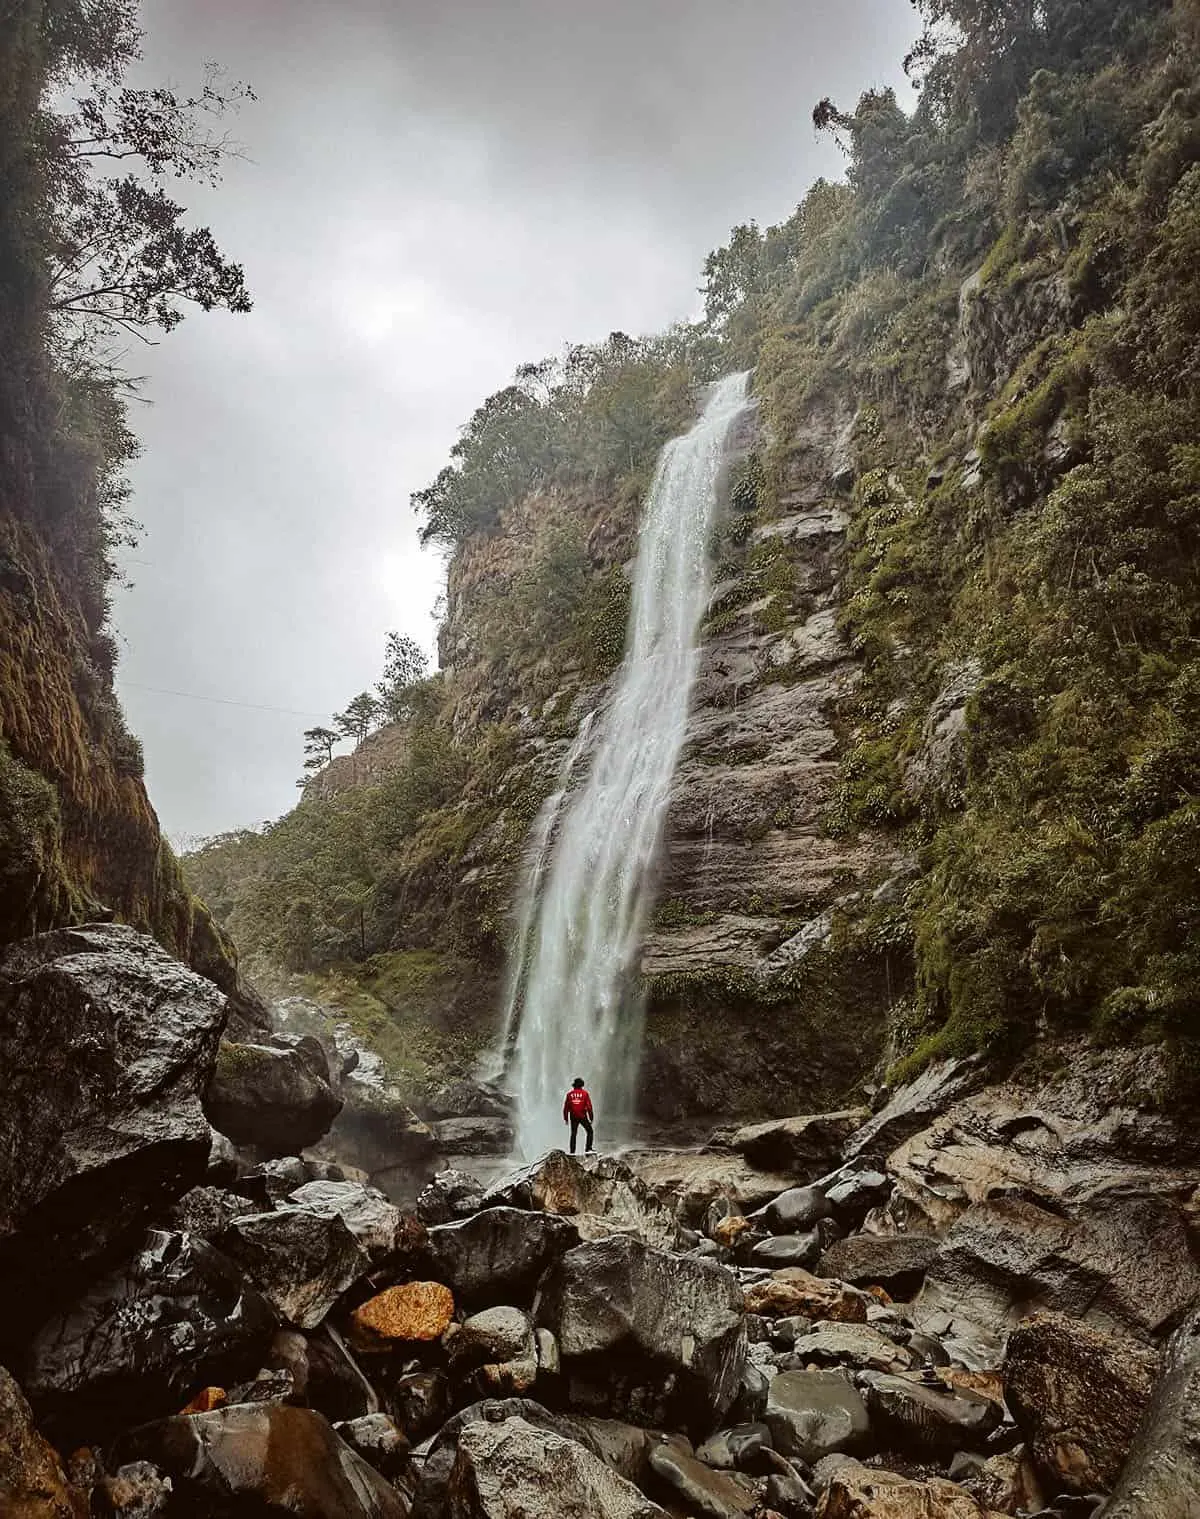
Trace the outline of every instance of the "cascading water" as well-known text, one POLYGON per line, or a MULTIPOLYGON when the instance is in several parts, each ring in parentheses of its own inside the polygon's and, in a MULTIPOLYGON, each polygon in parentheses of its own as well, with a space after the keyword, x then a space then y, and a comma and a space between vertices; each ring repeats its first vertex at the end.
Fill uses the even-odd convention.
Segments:
POLYGON ((599 732, 586 782, 570 795, 539 898, 535 880, 525 900, 538 908, 532 942, 527 931, 510 984, 521 1005, 509 1077, 518 1101, 518 1149, 527 1160, 562 1142, 561 1103, 573 1076, 587 1078, 604 1136, 632 1109, 641 1044, 641 1007, 630 991, 630 975, 640 951, 651 870, 683 741, 698 658, 697 632, 709 595, 708 543, 716 509, 721 466, 731 428, 746 406, 747 374, 736 374, 716 384, 695 427, 663 448, 640 530, 625 658, 599 732))
POLYGON ((498 1081, 504 1074, 529 966, 530 939, 552 838, 574 770, 587 742, 596 713, 591 710, 583 719, 559 769, 554 792, 543 804, 534 821, 525 855, 526 864, 525 877, 518 906, 516 935, 510 951, 504 1012, 499 1043, 480 1065, 479 1074, 485 1081, 498 1081))

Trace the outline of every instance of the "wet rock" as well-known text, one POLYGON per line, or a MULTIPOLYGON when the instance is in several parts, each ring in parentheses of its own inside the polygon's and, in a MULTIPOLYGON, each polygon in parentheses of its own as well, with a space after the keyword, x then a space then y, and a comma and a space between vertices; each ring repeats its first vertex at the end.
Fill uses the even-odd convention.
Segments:
POLYGON ((701 1461, 670 1445, 663 1444, 652 1449, 649 1456, 651 1470, 661 1483, 686 1505, 688 1512, 710 1519, 739 1519, 754 1512, 758 1506, 758 1494, 752 1484, 725 1471, 713 1470, 701 1461))
POLYGON ((480 1389, 491 1395, 519 1395, 531 1391, 538 1371, 538 1353, 533 1326, 527 1315, 516 1308, 500 1306, 487 1309, 466 1319, 447 1340, 452 1369, 459 1376, 474 1371, 480 1389))
POLYGON ((823 1192, 818 1187, 806 1186, 787 1190, 768 1204, 764 1211, 764 1218, 769 1229, 776 1235, 794 1234, 809 1230, 821 1220, 830 1217, 832 1209, 823 1192))
POLYGON ((869 1213, 886 1202, 892 1190, 892 1181, 882 1170, 858 1170, 845 1167, 821 1183, 821 1188, 837 1221, 844 1230, 851 1231, 860 1228, 869 1213))
POLYGON ((729 1418, 744 1423, 754 1423, 761 1420, 766 1408, 770 1380, 760 1367, 748 1361, 743 1369, 733 1402, 728 1411, 729 1418))
POLYGON ((734 1275, 719 1264, 687 1257, 672 1257, 626 1236, 617 1236, 573 1248, 549 1269, 535 1304, 535 1322, 555 1333, 573 1404, 583 1411, 613 1412, 639 1423, 661 1423, 707 1431, 729 1407, 736 1394, 746 1355, 743 1295, 734 1275))
POLYGON ((0 956, 0 1062, 5 1096, 0 1106, 0 1342, 20 1343, 38 1317, 86 1283, 89 1268, 205 1177, 211 1136, 200 1104, 225 1016, 226 999, 213 985, 168 956, 153 940, 119 924, 58 930, 9 946, 0 956))
POLYGON ((747 1311, 774 1318, 802 1315, 810 1319, 846 1323, 866 1323, 869 1297, 861 1291, 842 1282, 816 1276, 801 1268, 783 1268, 764 1280, 751 1285, 746 1292, 747 1311))
POLYGON ((835 1371, 788 1371, 770 1381, 763 1420, 770 1428, 775 1449, 787 1456, 797 1456, 811 1464, 832 1453, 848 1452, 860 1448, 868 1437, 870 1422, 867 1408, 857 1390, 843 1373, 835 1371))
POLYGON ((747 1213, 766 1205, 770 1200, 788 1188, 792 1180, 790 1175, 765 1172, 753 1166, 740 1155, 704 1152, 672 1151, 635 1152, 625 1158, 633 1171, 687 1224, 698 1226, 712 1202, 724 1199, 739 1213, 747 1213))
POLYGON ((247 1512, 363 1519, 407 1519, 407 1505, 391 1485, 336 1435, 324 1417, 309 1409, 271 1404, 234 1406, 210 1413, 170 1418, 131 1432, 122 1445, 134 1455, 152 1462, 171 1478, 185 1512, 213 1513, 236 1504, 247 1512))
POLYGON ((1160 1358, 1148 1347, 1115 1338, 1060 1314, 1041 1314, 1018 1326, 1009 1337, 1004 1367, 1007 1402, 1050 1491, 1083 1494, 1113 1488, 1122 1470, 1153 1388, 1160 1358))
POLYGON ((893 1152, 888 1163, 897 1185, 887 1209, 899 1226, 911 1232, 944 1232, 969 1206, 1006 1196, 1021 1197, 1077 1217, 1101 1215, 1123 1200, 1183 1200, 1200 1180, 1200 1141, 1193 1127, 1163 1111, 1160 1094, 1168 1080, 1167 1057, 1159 1046, 1115 1052, 1083 1048, 1070 1050, 1066 1071, 1036 1090, 1010 1085, 994 1086, 962 1100, 893 1152))
POLYGON ((913 1362, 912 1354, 870 1325, 856 1323, 818 1323, 795 1339, 793 1349, 796 1360, 821 1366, 840 1365, 855 1369, 887 1370, 909 1368, 913 1362))
POLYGON ((234 1219, 255 1211, 254 1205, 239 1193, 208 1185, 192 1188, 167 1212, 164 1222, 172 1229, 193 1234, 210 1241, 214 1241, 234 1219))
POLYGON ((298 1396, 332 1420, 343 1421, 365 1416, 380 1411, 379 1396, 341 1335, 327 1322, 314 1334, 304 1337, 303 1367, 298 1367, 294 1342, 290 1347, 277 1335, 268 1356, 267 1365, 281 1365, 292 1373, 298 1396))
POLYGON ((112 1519, 151 1519, 169 1513, 174 1490, 172 1481, 149 1462, 139 1461, 124 1464, 113 1475, 101 1478, 94 1501, 96 1512, 112 1519))
POLYGON ((866 1396, 873 1427, 882 1440, 901 1450, 943 1457, 964 1449, 982 1449, 1003 1420, 1003 1407, 995 1401, 966 1390, 947 1388, 943 1383, 914 1377, 872 1375, 867 1379, 866 1396))
POLYGON ((329 1151, 368 1174, 369 1180, 400 1205, 410 1206, 433 1170, 439 1146, 431 1128, 408 1105, 403 1091, 391 1080, 378 1054, 364 1051, 356 1069, 343 1078, 340 1089, 344 1104, 324 1144, 329 1151))
POLYGON ((758 1168, 777 1170, 794 1177, 818 1177, 837 1164, 847 1140, 869 1115, 866 1109, 854 1109, 833 1113, 780 1119, 741 1128, 731 1138, 730 1147, 758 1168))
POLYGON ((779 1235, 761 1240, 751 1248, 750 1257, 755 1264, 770 1267, 780 1267, 789 1266, 802 1268, 814 1265, 821 1253, 821 1239, 816 1230, 803 1234, 779 1235))
POLYGON ((965 1489, 944 1479, 934 1478, 918 1481, 895 1473, 865 1467, 855 1462, 843 1465, 831 1474, 819 1511, 820 1519, 1000 1519, 990 1510, 984 1509, 965 1489))
MULTIPOLYGON (((605 1424, 610 1421, 592 1421, 553 1413, 529 1399, 481 1400, 462 1410, 441 1427, 429 1448, 413 1502, 412 1519, 444 1519, 450 1478, 455 1466, 460 1437, 464 1428, 481 1422, 502 1425, 504 1421, 517 1419, 530 1426, 581 1446, 599 1459, 603 1450, 592 1428, 593 1424, 605 1424)), ((634 1464, 642 1464, 642 1457, 634 1455, 634 1464)), ((624 1427, 613 1425, 614 1431, 624 1427)))
POLYGON ((452 1292, 441 1283, 418 1281, 386 1289, 355 1310, 351 1318, 350 1339, 355 1348, 364 1351, 388 1350, 405 1343, 431 1342, 440 1339, 453 1320, 454 1302, 452 1292))
POLYGON ((71 1486, 55 1451, 37 1431, 29 1405, 17 1384, 4 1369, 0 1367, 0 1513, 8 1519, 84 1519, 89 1510, 83 1494, 71 1486))
POLYGON ((447 1519, 524 1519, 528 1515, 553 1512, 557 1519, 665 1519, 664 1511, 580 1444, 534 1426, 519 1417, 496 1423, 473 1422, 462 1430, 447 1492, 447 1519))
POLYGON ((836 1242, 821 1256, 817 1268, 819 1275, 839 1279, 859 1287, 880 1286, 893 1298, 907 1300, 917 1293, 940 1247, 940 1241, 932 1235, 906 1234, 891 1236, 857 1234, 836 1242))
POLYGON ((430 1124, 440 1153, 451 1156, 505 1156, 511 1152, 515 1131, 511 1119, 506 1116, 490 1117, 471 1116, 446 1119, 430 1124))
POLYGON ((313 1329, 322 1322, 339 1297, 368 1271, 371 1261, 338 1212, 322 1215, 300 1207, 289 1206, 270 1213, 251 1215, 235 1220, 219 1238, 219 1247, 240 1265, 281 1318, 300 1328, 313 1329))
POLYGON ((442 1372, 413 1372, 400 1376, 388 1391, 388 1402, 395 1418, 412 1444, 422 1441, 441 1429, 450 1413, 451 1403, 449 1383, 442 1372))
POLYGON ((765 1454, 774 1467, 768 1476, 765 1488, 765 1503, 773 1510, 790 1519, 812 1519, 816 1505, 816 1495, 803 1479, 794 1462, 790 1462, 769 1449, 765 1454))
POLYGON ((333 1425, 334 1431, 354 1452, 389 1480, 394 1480, 406 1470, 410 1454, 409 1442, 394 1420, 384 1413, 377 1413, 333 1425))
POLYGON ((477 1179, 454 1169, 440 1170, 418 1194, 416 1202, 417 1214, 428 1227, 468 1217, 480 1210, 483 1204, 483 1189, 477 1179))
POLYGON ((1046 1498, 1023 1446, 1013 1450, 987 1457, 968 1452, 958 1453, 949 1466, 948 1477, 965 1487, 982 1506, 1005 1514, 1034 1513, 1044 1507, 1046 1498))
POLYGON ((430 1274, 448 1283, 457 1299, 473 1308, 507 1303, 528 1306, 547 1267, 580 1241, 574 1222, 548 1213, 496 1206, 463 1221, 431 1227, 427 1242, 427 1263, 430 1274))
POLYGON ((697 1458, 713 1468, 723 1470, 755 1470, 756 1458, 763 1449, 771 1444, 770 1429, 762 1422, 753 1422, 720 1431, 708 1439, 696 1452, 697 1458))
POLYGON ((602 1156, 583 1161, 554 1150, 530 1166, 509 1177, 485 1194, 484 1207, 508 1206, 570 1217, 582 1240, 599 1239, 618 1234, 627 1234, 659 1249, 673 1249, 677 1243, 679 1226, 672 1214, 629 1167, 612 1157, 602 1156))
POLYGON ((249 1146, 277 1155, 293 1155, 325 1136, 342 1107, 342 1098, 334 1091, 325 1051, 318 1040, 310 1036, 291 1037, 284 1046, 222 1042, 205 1099, 205 1110, 213 1127, 240 1146, 249 1146))
POLYGON ((340 1218, 373 1262, 395 1251, 401 1235, 402 1213, 377 1189, 353 1182, 311 1181, 289 1194, 288 1201, 293 1205, 324 1219, 340 1218))
POLYGON ((915 1079, 899 1088, 879 1111, 854 1130, 845 1143, 843 1153, 847 1161, 863 1156, 883 1156, 926 1127, 932 1120, 982 1085, 986 1074, 983 1061, 977 1055, 963 1059, 952 1059, 929 1066, 915 1079))
POLYGON ((442 1086, 429 1100, 426 1106, 429 1117, 435 1120, 478 1118, 508 1118, 513 1108, 512 1098, 494 1083, 462 1078, 442 1086))
POLYGON ((277 1324, 275 1314, 263 1297, 248 1284, 235 1264, 203 1241, 186 1235, 154 1231, 145 1237, 142 1248, 126 1265, 95 1283, 78 1301, 46 1322, 33 1340, 27 1359, 26 1390, 50 1432, 97 1436, 183 1406, 199 1386, 232 1386, 257 1370, 277 1324))
POLYGON ((1184 1310, 1200 1292, 1200 1274, 1190 1252, 1186 1227, 1178 1208, 1166 1198, 1109 1195, 1069 1209, 1015 1197, 1001 1197, 969 1207, 943 1240, 912 1313, 914 1327, 942 1338, 952 1353, 969 1365, 997 1364, 1007 1331, 1033 1309, 1052 1309, 1143 1339, 1153 1338, 1184 1310))

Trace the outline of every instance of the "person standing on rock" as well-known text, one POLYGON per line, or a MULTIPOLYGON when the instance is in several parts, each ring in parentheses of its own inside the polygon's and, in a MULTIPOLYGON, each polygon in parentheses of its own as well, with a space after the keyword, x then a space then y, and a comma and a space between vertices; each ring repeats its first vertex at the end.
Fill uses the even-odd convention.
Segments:
POLYGON ((594 1112, 591 1099, 582 1077, 577 1077, 567 1094, 563 1108, 563 1120, 570 1123, 570 1154, 575 1155, 578 1132, 581 1126, 584 1130, 586 1140, 585 1153, 594 1153, 594 1133, 593 1128, 594 1112))

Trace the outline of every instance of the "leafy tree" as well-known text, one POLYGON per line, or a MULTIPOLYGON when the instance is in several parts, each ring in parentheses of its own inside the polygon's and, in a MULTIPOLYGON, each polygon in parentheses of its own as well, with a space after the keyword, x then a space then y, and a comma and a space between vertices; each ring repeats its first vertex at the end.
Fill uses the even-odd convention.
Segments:
POLYGON ((426 656, 418 643, 410 637, 391 631, 387 635, 383 677, 376 687, 382 711, 391 722, 399 721, 411 711, 413 687, 424 678, 427 666, 426 656))
POLYGON ((343 713, 334 715, 333 721, 338 735, 352 741, 359 746, 377 724, 380 716, 380 703, 368 692, 362 692, 351 701, 343 713))
POLYGON ((314 773, 324 768, 332 761, 334 748, 340 736, 336 730, 320 726, 304 731, 305 749, 304 769, 308 772, 314 773))
POLYGON ((138 88, 122 83, 125 72, 141 55, 136 5, 118 0, 65 0, 50 23, 57 50, 56 82, 84 89, 71 110, 46 103, 41 114, 40 135, 47 192, 43 236, 48 266, 49 305, 62 355, 75 365, 117 336, 132 335, 148 340, 154 330, 169 331, 181 321, 187 304, 246 313, 252 308, 242 269, 222 254, 208 228, 185 225, 186 208, 166 193, 166 180, 192 179, 214 184, 237 145, 216 126, 226 114, 255 96, 244 84, 225 85, 213 69, 197 94, 183 95, 166 88, 138 88))

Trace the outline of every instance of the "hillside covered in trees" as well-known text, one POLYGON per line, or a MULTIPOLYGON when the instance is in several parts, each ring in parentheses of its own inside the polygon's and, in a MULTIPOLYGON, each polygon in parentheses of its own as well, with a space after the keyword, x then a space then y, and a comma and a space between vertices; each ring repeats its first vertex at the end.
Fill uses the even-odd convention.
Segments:
POLYGON ((231 946, 187 889, 145 793, 141 745, 127 727, 112 688, 118 646, 109 620, 116 551, 136 536, 124 470, 139 446, 128 422, 130 347, 176 326, 187 308, 249 310, 242 270, 220 252, 207 228, 188 226, 185 209, 166 188, 181 179, 215 180, 228 145, 218 119, 249 92, 211 75, 194 95, 128 85, 126 74, 141 54, 136 4, 130 0, 14 0, 0 22, 0 600, 0 942, 69 922, 113 915, 146 929, 230 989, 236 984, 231 946))
MULTIPOLYGON (((521 855, 564 748, 621 657, 633 539, 656 452, 691 416, 699 383, 751 366, 759 421, 714 549, 717 593, 704 629, 709 651, 771 645, 769 673, 729 675, 715 705, 811 678, 802 656, 831 585, 837 663, 855 670, 822 704, 837 761, 814 822, 784 793, 734 821, 707 819, 708 849, 809 848, 834 862, 818 883, 784 900, 756 887, 719 901, 688 868, 670 866, 654 934, 691 946, 687 962, 646 971, 651 1058, 683 1036, 720 1074, 729 1028, 774 1026, 785 1050, 799 1020, 851 1010, 864 1054, 918 1064, 939 1052, 1019 1049, 1039 1027, 1086 1029, 1106 1041, 1169 1037, 1188 1071, 1197 1033, 1200 762, 1200 7, 1192 0, 919 0, 925 32, 906 64, 921 89, 911 116, 888 90, 814 111, 847 152, 846 183, 816 183, 781 226, 742 226, 704 264, 705 320, 652 339, 612 338, 524 368, 470 418, 445 470, 413 499, 427 537, 452 551, 439 674, 408 685, 385 774, 306 800, 264 832, 219 837, 187 860, 190 880, 258 966, 315 976, 379 1030, 437 1017, 448 996, 481 1043, 489 1034, 521 855), (785 532, 818 433, 831 460, 811 501, 829 520, 821 594, 813 590, 814 539, 785 532), (714 922, 755 925, 760 963, 712 951, 714 922), (767 974, 772 951, 815 925, 820 951, 767 974)), ((762 766, 780 731, 719 761, 762 766)), ((680 796, 669 832, 705 831, 680 796)))

